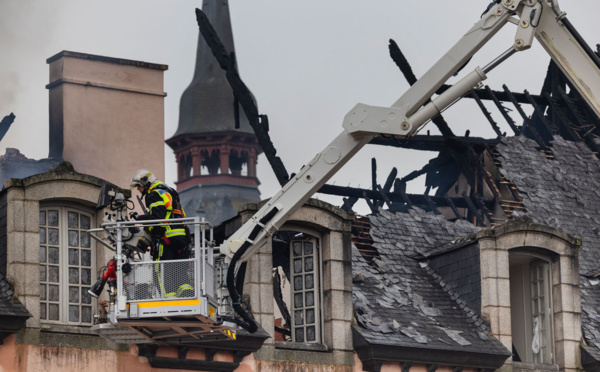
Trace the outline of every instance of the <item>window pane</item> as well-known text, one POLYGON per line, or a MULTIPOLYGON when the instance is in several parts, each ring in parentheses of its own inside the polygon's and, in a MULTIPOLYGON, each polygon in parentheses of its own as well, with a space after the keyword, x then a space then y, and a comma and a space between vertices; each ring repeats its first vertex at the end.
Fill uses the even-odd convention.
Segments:
POLYGON ((46 225, 46 212, 44 211, 40 211, 39 214, 39 225, 46 225))
POLYGON ((59 267, 57 266, 48 266, 48 280, 49 282, 58 283, 59 279, 59 267))
POLYGON ((301 273, 302 271, 302 259, 294 259, 294 273, 301 273))
POLYGON ((87 287, 82 287, 81 290, 81 303, 86 304, 91 304, 91 296, 88 291, 91 288, 87 287))
POLYGON ((41 282, 45 282, 47 280, 46 271, 46 266, 44 265, 40 265, 39 268, 40 276, 40 280, 41 282))
POLYGON ((49 320, 59 320, 59 305, 57 304, 50 304, 48 305, 49 315, 49 320))
POLYGON ((46 247, 40 246, 39 257, 39 262, 43 263, 46 262, 46 247))
POLYGON ((48 228, 48 244, 57 245, 59 244, 59 230, 50 228, 49 230, 48 228))
POLYGON ((79 306, 70 305, 69 308, 69 321, 72 322, 79 322, 79 306))
POLYGON ((48 300, 51 301, 59 301, 59 287, 56 285, 49 285, 48 292, 48 300))
POLYGON ((81 232, 81 247, 85 248, 89 248, 91 247, 90 243, 91 243, 89 234, 85 232, 81 232))
POLYGON ((49 210, 48 213, 48 225, 51 226, 58 226, 58 211, 56 210, 49 210))
POLYGON ((314 309, 307 309, 306 312, 306 323, 309 324, 314 324, 315 320, 315 314, 314 309))
POLYGON ((91 284, 91 270, 82 268, 81 271, 81 284, 87 285, 91 284))
POLYGON ((303 325, 304 323, 303 314, 303 310, 296 310, 294 316, 294 321, 295 325, 303 325))
POLYGON ((295 276, 294 279, 294 288, 296 291, 301 290, 302 290, 302 276, 295 276))
POLYGON ((294 256, 301 256, 302 254, 302 243, 300 242, 293 242, 293 250, 294 256))
POLYGON ((306 257, 304 260, 305 271, 309 272, 312 271, 313 271, 313 258, 311 257, 306 257))
POLYGON ((41 303, 40 306, 40 319, 45 320, 46 318, 46 305, 45 303, 41 303))
POLYGON ((77 268, 69 268, 69 284, 79 284, 79 269, 77 268))
POLYGON ((39 233, 40 244, 46 244, 46 229, 40 226, 39 233))
POLYGON ((311 291, 306 293, 306 296, 305 300, 306 306, 314 306, 314 292, 311 291))
POLYGON ((79 214, 74 212, 68 212, 68 228, 78 228, 79 226, 79 214))
POLYGON ((79 250, 70 248, 69 251, 69 265, 79 265, 79 250))
POLYGON ((74 303, 79 303, 79 287, 70 286, 69 289, 69 302, 74 303))
POLYGON ((41 284, 40 287, 40 300, 46 300, 46 286, 45 284, 41 284))
POLYGON ((313 253, 313 243, 311 242, 305 242, 304 247, 304 254, 307 255, 312 255, 313 253))
POLYGON ((81 250, 81 265, 84 266, 91 266, 91 251, 87 250, 81 250))
POLYGON ((298 328, 296 329, 295 330, 295 336, 296 342, 304 342, 304 332, 303 328, 298 328))
POLYGON ((307 341, 315 341, 316 337, 315 332, 315 327, 313 326, 309 326, 311 327, 307 327, 306 332, 307 330, 307 341))
POLYGON ((80 214, 80 224, 81 222, 80 228, 83 230, 89 230, 91 225, 90 223, 90 219, 89 217, 82 214, 81 216, 80 214))
POLYGON ((81 320, 82 322, 91 323, 91 317, 92 319, 91 312, 91 307, 89 306, 82 306, 81 311, 81 320))
POLYGON ((69 246, 76 247, 80 246, 79 245, 79 232, 76 230, 69 230, 68 233, 69 246))
POLYGON ((313 274, 307 274, 305 277, 305 285, 307 289, 311 289, 314 288, 314 279, 313 274))
POLYGON ((295 308, 299 308, 303 307, 303 297, 302 293, 298 293, 294 295, 294 304, 295 308))
POLYGON ((59 249, 56 247, 49 247, 48 250, 48 262, 52 264, 58 264, 59 260, 59 249))

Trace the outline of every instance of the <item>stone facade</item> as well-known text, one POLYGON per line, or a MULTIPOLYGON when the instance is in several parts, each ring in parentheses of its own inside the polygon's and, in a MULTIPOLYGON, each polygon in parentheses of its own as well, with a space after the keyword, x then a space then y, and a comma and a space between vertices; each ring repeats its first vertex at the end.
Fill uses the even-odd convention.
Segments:
MULTIPOLYGON (((578 247, 582 244, 580 240, 572 237, 559 230, 545 226, 532 223, 529 219, 506 224, 499 228, 482 230, 478 235, 481 264, 481 309, 483 318, 489 322, 492 334, 511 351, 513 343, 511 325, 511 296, 509 268, 509 257, 513 252, 542 254, 552 259, 551 277, 555 362, 561 371, 576 371, 581 364, 579 347, 582 336, 581 313, 581 301, 579 287, 578 247)), ((519 363, 508 361, 504 368, 510 369, 531 369, 519 363)))
MULTIPOLYGON (((322 252, 321 258, 322 276, 322 342, 318 351, 305 347, 275 340, 274 327, 273 276, 273 260, 272 241, 265 244, 248 262, 244 292, 248 294, 253 315, 271 337, 255 355, 257 365, 278 366, 275 370, 290 368, 297 363, 303 363, 306 368, 318 368, 317 365, 337 365, 336 371, 351 371, 354 359, 351 325, 353 320, 351 250, 351 221, 354 216, 320 201, 311 199, 305 206, 293 214, 280 230, 307 231, 320 236, 322 252)), ((244 222, 258 210, 258 204, 251 203, 240 213, 244 222)))

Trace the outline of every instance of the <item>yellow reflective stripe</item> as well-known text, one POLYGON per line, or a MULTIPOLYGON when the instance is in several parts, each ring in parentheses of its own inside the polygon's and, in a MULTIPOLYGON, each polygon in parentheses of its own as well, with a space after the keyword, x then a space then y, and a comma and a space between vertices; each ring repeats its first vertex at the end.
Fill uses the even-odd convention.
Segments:
POLYGON ((200 305, 201 301, 199 299, 195 300, 185 300, 169 301, 147 302, 142 302, 138 303, 138 308, 156 307, 171 306, 181 306, 200 305))
MULTIPOLYGON (((159 286, 160 290, 161 288, 161 293, 165 294, 165 290, 161 279, 160 270, 160 264, 155 264, 155 273, 156 273, 159 286)), ((161 255, 162 257, 162 254, 161 255)))
POLYGON ((189 290, 194 291, 193 287, 191 285, 187 284, 183 284, 181 285, 180 285, 177 291, 177 296, 179 297, 185 290, 189 290))
POLYGON ((185 230, 181 229, 175 229, 173 230, 168 230, 165 234, 166 237, 168 238, 176 236, 185 236, 185 230))

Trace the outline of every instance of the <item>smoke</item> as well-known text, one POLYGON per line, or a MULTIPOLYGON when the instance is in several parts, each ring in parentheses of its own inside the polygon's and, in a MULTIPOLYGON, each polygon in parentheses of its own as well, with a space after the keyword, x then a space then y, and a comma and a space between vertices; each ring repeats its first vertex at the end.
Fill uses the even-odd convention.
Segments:
POLYGON ((48 124, 47 93, 45 86, 48 80, 48 69, 44 58, 39 58, 40 52, 44 50, 48 40, 52 39, 59 21, 56 13, 64 1, 46 2, 31 0, 22 0, 18 1, 0 1, 0 54, 2 59, 0 71, 0 118, 12 113, 16 115, 16 120, 0 144, 0 153, 4 153, 4 149, 8 147, 19 148, 27 157, 46 157, 48 140, 44 134, 48 133, 48 124))

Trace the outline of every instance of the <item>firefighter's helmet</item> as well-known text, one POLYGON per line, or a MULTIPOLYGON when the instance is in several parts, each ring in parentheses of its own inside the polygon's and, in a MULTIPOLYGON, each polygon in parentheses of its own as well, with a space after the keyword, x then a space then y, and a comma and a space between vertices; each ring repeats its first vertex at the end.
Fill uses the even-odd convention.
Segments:
POLYGON ((147 188, 154 183, 157 179, 152 172, 146 169, 140 169, 134 173, 130 186, 130 187, 134 187, 141 186, 147 188))

